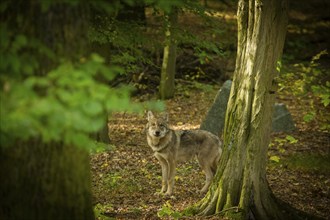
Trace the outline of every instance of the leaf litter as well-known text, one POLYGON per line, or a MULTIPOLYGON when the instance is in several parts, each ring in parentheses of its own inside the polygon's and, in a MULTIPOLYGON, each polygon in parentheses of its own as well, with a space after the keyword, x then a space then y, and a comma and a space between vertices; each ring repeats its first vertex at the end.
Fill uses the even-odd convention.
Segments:
MULTIPOLYGON (((114 150, 91 155, 93 202, 98 209, 97 219, 104 219, 108 217, 114 219, 159 219, 158 213, 166 204, 170 204, 172 210, 181 211, 201 199, 202 195, 197 193, 204 181, 204 175, 198 165, 197 161, 190 161, 178 166, 175 185, 174 198, 166 199, 154 194, 161 188, 161 172, 160 165, 147 144, 144 129, 146 122, 146 115, 115 113, 109 123, 109 129, 110 143, 115 146, 114 150)), ((276 196, 298 209, 325 219, 330 219, 329 209, 330 205, 330 174, 329 169, 321 170, 295 168, 289 165, 290 158, 298 154, 311 155, 329 155, 330 140, 328 131, 320 131, 317 127, 307 126, 302 122, 300 111, 292 108, 290 110, 296 123, 297 130, 288 135, 298 140, 281 142, 275 140, 287 139, 288 134, 280 133, 273 133, 269 153, 270 157, 275 156, 279 161, 270 160, 267 170, 267 177, 271 188, 276 196)), ((219 87, 214 87, 212 91, 205 92, 198 89, 189 91, 190 97, 177 95, 172 99, 165 102, 167 110, 170 116, 170 123, 177 129, 193 129, 198 128, 212 103, 219 87)), ((280 100, 289 106, 295 106, 294 99, 280 100)))
MULTIPOLYGON (((93 202, 97 210, 96 215, 97 219, 146 219, 159 219, 158 211, 165 207, 179 212, 203 198, 196 192, 204 184, 204 176, 196 161, 192 161, 179 165, 177 172, 174 192, 175 198, 167 199, 154 195, 161 188, 161 169, 150 148, 147 144, 144 129, 146 122, 145 115, 121 113, 115 113, 109 123, 110 144, 115 146, 115 149, 91 155, 93 202)), ((314 120, 306 123, 303 118, 306 113, 306 109, 310 109, 310 97, 300 100, 290 94, 279 94, 277 101, 286 104, 296 123, 297 130, 289 134, 283 133, 272 133, 271 142, 268 152, 270 158, 267 169, 267 178, 274 195, 300 210, 324 219, 330 219, 330 173, 328 164, 330 152, 330 137, 329 130, 320 129, 320 125, 314 120)), ((170 115, 170 121, 175 129, 193 129, 198 128, 211 105, 219 87, 207 90, 190 88, 181 81, 176 89, 182 89, 173 99, 166 101, 166 108, 170 115)), ((329 24, 323 16, 327 15, 326 7, 313 7, 319 5, 317 0, 314 4, 302 4, 298 1, 293 3, 290 14, 295 25, 302 28, 309 28, 315 21, 322 20, 325 25, 329 24)), ((301 47, 297 46, 301 37, 307 36, 288 31, 287 41, 293 45, 287 49, 289 54, 294 54, 298 60, 305 60, 315 54, 319 48, 324 48, 328 40, 327 34, 328 27, 324 26, 324 28, 316 30, 313 37, 318 39, 311 42, 309 47, 301 54, 301 47)), ((210 66, 217 74, 221 66, 227 66, 227 62, 221 62, 217 61, 210 66), (216 64, 216 69, 212 66, 216 64)), ((235 45, 235 40, 231 37, 224 37, 230 44, 235 45)), ((229 70, 234 69, 234 61, 232 61, 229 70)), ((236 32, 234 24, 229 29, 236 32)), ((149 100, 150 96, 141 99, 149 100)), ((329 113, 327 115, 329 124, 329 113)), ((198 26, 194 25, 193 30, 198 26)), ((204 23, 200 26, 204 28, 204 23)), ((201 32, 198 27, 197 32, 201 32)), ((194 22, 185 22, 189 24, 194 22)))

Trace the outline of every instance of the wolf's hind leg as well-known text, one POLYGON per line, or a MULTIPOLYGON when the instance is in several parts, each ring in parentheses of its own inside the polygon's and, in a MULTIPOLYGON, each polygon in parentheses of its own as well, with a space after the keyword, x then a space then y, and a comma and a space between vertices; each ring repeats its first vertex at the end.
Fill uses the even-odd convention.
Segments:
POLYGON ((214 176, 212 171, 211 168, 212 167, 208 167, 205 169, 204 170, 206 178, 205 183, 203 187, 200 191, 202 193, 208 192, 207 191, 212 181, 213 177, 214 176))
POLYGON ((214 174, 214 173, 211 166, 208 162, 209 161, 205 161, 205 157, 204 159, 200 158, 198 158, 199 163, 205 174, 206 179, 203 187, 200 191, 200 193, 206 193, 212 181, 214 174))

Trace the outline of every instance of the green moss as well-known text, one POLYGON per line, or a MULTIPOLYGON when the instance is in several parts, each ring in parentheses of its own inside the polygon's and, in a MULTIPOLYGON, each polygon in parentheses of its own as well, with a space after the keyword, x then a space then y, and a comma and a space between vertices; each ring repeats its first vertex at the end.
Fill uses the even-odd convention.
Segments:
POLYGON ((246 219, 246 214, 244 210, 240 209, 237 208, 237 209, 233 207, 232 209, 224 210, 223 209, 224 214, 224 218, 225 217, 232 220, 241 220, 246 219))

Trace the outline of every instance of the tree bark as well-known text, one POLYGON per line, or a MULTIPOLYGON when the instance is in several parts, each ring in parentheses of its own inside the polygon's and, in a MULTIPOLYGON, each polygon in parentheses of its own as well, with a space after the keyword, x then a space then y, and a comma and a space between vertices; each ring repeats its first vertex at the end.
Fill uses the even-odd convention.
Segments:
POLYGON ((281 56, 285 39, 287 20, 287 0, 240 0, 238 6, 238 46, 235 72, 226 114, 224 134, 224 149, 214 181, 207 195, 195 206, 199 215, 210 215, 219 213, 240 219, 288 219, 282 208, 277 202, 268 186, 266 177, 267 151, 269 143, 274 102, 276 90, 274 80, 277 74, 277 66, 281 56))
POLYGON ((71 146, 64 146, 60 143, 55 143, 45 144, 38 141, 31 141, 27 142, 20 142, 13 146, 1 147, 0 152, 0 177, 1 181, 0 188, 0 219, 22 220, 27 219, 36 220, 41 219, 55 220, 62 219, 94 219, 94 216, 92 207, 90 169, 88 151, 71 146))
POLYGON ((176 48, 177 46, 175 40, 173 36, 174 28, 173 28, 177 22, 178 13, 176 9, 173 9, 171 13, 168 15, 166 15, 166 22, 165 43, 163 57, 162 67, 161 72, 161 79, 160 86, 159 90, 161 99, 166 99, 171 98, 174 96, 175 88, 175 81, 174 83, 176 68, 176 48))
MULTIPOLYGON (((24 141, 12 140, 10 146, 0 146, 0 219, 34 219, 94 219, 92 206, 91 195, 89 158, 88 151, 74 146, 64 146, 61 141, 54 143, 45 143, 35 138, 34 140, 24 141)), ((87 29, 89 16, 89 9, 87 3, 71 4, 67 2, 50 1, 46 4, 41 1, 21 0, 18 1, 7 1, 1 13, 3 20, 14 34, 23 34, 29 39, 36 39, 52 50, 57 57, 52 59, 46 56, 31 52, 31 56, 38 60, 40 67, 35 71, 35 75, 45 75, 62 60, 80 60, 86 52, 87 29)), ((30 77, 20 74, 20 78, 30 77)), ((17 101, 23 101, 19 96, 17 101)))
POLYGON ((109 131, 108 119, 106 118, 105 120, 106 122, 102 128, 102 129, 92 135, 92 136, 96 141, 101 142, 107 144, 111 143, 110 142, 109 131))

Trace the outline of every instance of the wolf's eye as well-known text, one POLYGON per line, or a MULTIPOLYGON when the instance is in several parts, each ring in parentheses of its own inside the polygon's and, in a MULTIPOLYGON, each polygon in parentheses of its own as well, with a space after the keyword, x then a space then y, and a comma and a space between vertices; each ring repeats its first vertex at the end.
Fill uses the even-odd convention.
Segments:
POLYGON ((158 125, 162 128, 164 128, 166 126, 163 124, 158 125))

